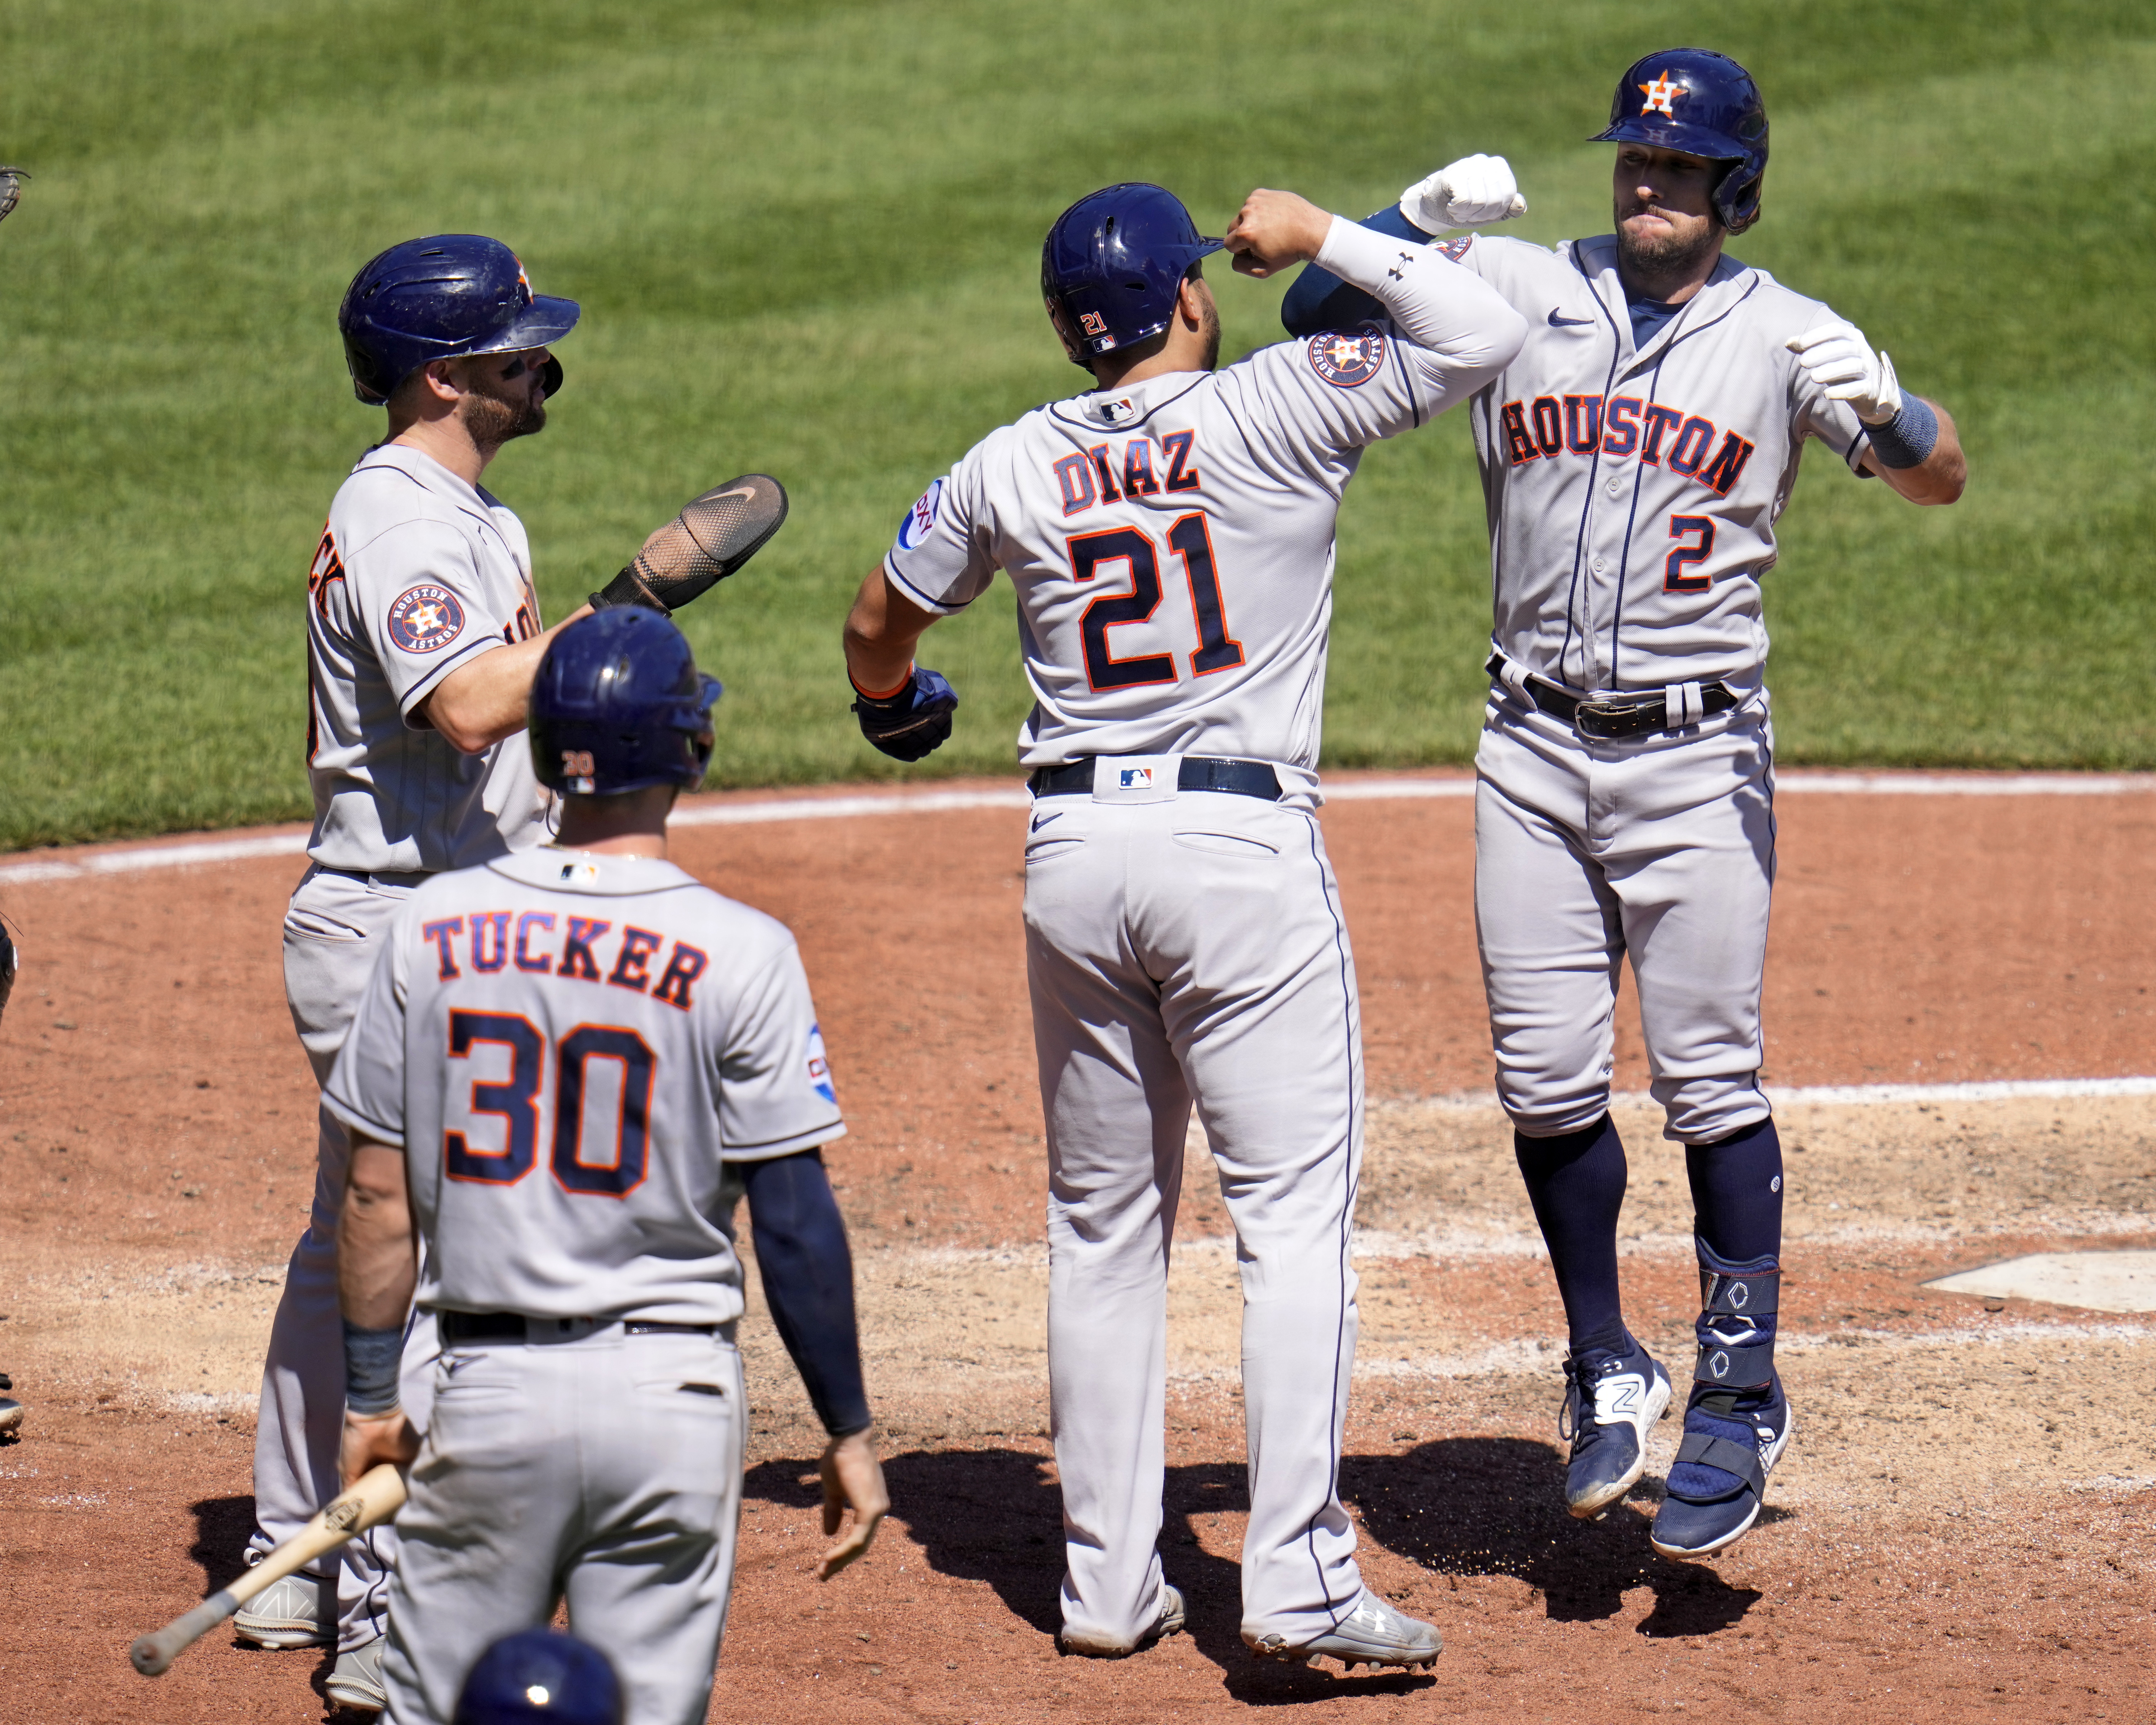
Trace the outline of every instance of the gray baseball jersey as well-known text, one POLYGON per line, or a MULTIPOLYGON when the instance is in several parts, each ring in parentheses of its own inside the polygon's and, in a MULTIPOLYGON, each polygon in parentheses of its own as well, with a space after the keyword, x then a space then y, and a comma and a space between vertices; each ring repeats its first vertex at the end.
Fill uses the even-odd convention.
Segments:
POLYGON ((884 564, 891 584, 930 611, 957 612, 1007 569, 1019 592, 1024 664, 1036 703, 1018 739, 1026 766, 1060 764, 1081 754, 1195 754, 1267 761, 1294 770, 1282 779, 1306 794, 1318 760, 1337 510, 1366 445, 1419 426, 1483 385, 1517 342, 1517 318, 1487 288, 1433 249, 1410 246, 1336 219, 1321 262, 1380 299, 1392 322, 1273 345, 1212 373, 1175 373, 1043 406, 981 440, 913 505, 884 564))
POLYGON ((326 1105, 355 1132, 405 1149, 415 1220, 428 1247, 417 1304, 438 1309, 725 1324, 742 1310, 741 1277, 721 1196, 723 1151, 784 1155, 844 1135, 806 980, 792 935, 774 919, 713 893, 670 862, 547 849, 521 852, 428 881, 398 914, 324 1095, 326 1105))
POLYGON ((1433 245, 1494 286, 1527 320, 1527 342, 1471 412, 1486 493, 1495 574, 1494 645, 1518 667, 1580 692, 1609 693, 1726 677, 1738 688, 1758 683, 1768 648, 1758 584, 1777 558, 1774 524, 1791 497, 1805 439, 1818 438, 1855 471, 1871 445, 1866 428, 1846 404, 1828 400, 1784 343, 1835 314, 1758 270, 1724 257, 1702 289, 1636 352, 1612 236, 1564 243, 1553 250, 1509 238, 1465 234, 1433 245))
POLYGON ((531 638, 542 631, 524 528, 509 508, 414 449, 382 445, 365 455, 338 491, 309 574, 310 776, 316 812, 308 852, 326 867, 382 873, 461 868, 544 840, 547 795, 537 784, 521 739, 468 755, 411 716, 448 672, 496 646, 531 638))

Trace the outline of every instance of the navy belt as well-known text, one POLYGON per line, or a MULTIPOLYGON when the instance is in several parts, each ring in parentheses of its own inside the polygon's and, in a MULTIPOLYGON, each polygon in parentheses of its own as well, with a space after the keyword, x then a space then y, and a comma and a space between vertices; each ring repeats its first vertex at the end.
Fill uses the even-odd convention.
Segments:
MULTIPOLYGON (((446 1347, 490 1341, 526 1341, 533 1328, 542 1331, 548 1322, 557 1322, 564 1331, 581 1320, 552 1320, 502 1311, 474 1313, 442 1309, 437 1315, 440 1339, 446 1347)), ((709 1336, 716 1334, 717 1326, 629 1319, 622 1325, 626 1335, 685 1334, 709 1336)))
MULTIPOLYGON (((1523 693, 1542 713, 1565 720, 1586 736, 1608 740, 1658 733, 1671 728, 1665 697, 1660 693, 1584 701, 1543 680, 1531 677, 1525 679, 1523 693)), ((1746 697, 1720 682, 1701 684, 1702 718, 1713 716, 1739 707, 1746 697)), ((1485 669, 1493 677, 1500 677, 1505 662, 1502 656, 1493 654, 1485 669)))
MULTIPOLYGON (((1267 763, 1185 755, 1179 760, 1178 791, 1207 791, 1239 795, 1277 802, 1283 794, 1275 769, 1267 763)), ((1037 769, 1027 780, 1034 796, 1092 793, 1095 783, 1095 762, 1100 757, 1086 756, 1058 766, 1037 769)))

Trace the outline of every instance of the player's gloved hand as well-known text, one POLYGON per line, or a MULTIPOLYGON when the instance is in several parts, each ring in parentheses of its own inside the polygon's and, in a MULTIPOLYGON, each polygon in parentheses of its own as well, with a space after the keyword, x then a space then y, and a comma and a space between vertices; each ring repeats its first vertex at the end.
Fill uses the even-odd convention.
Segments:
POLYGON ((855 687, 857 698, 852 707, 865 737, 877 749, 896 759, 908 762, 919 760, 949 739, 952 727, 951 714, 959 700, 948 682, 934 671, 916 667, 901 687, 888 696, 875 697, 855 687))
POLYGON ((1522 215, 1528 208, 1506 159, 1501 157, 1477 154, 1457 160, 1408 188, 1399 199, 1399 211, 1419 229, 1434 235, 1456 228, 1481 226, 1522 215))
POLYGON ((1827 398, 1846 402, 1867 425, 1880 426, 1892 421, 1902 410, 1902 399, 1890 358, 1882 352, 1875 353, 1859 328, 1837 318, 1815 327, 1785 343, 1815 383, 1824 386, 1827 398))
POLYGON ((865 1554, 889 1507, 889 1497, 871 1432, 866 1430, 831 1440, 819 1464, 824 1494, 823 1530, 827 1537, 839 1533, 846 1509, 852 1510, 855 1522, 844 1537, 824 1554, 816 1571, 819 1580, 827 1580, 865 1554))

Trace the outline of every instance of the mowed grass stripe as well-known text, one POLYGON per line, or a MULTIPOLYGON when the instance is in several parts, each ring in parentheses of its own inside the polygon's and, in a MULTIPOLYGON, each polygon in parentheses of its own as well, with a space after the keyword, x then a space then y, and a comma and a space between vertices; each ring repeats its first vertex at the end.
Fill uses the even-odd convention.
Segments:
MULTIPOLYGON (((1368 5, 1337 18, 1272 0, 1230 6, 649 6, 634 18, 557 3, 500 20, 437 8, 218 2, 200 7, 0 5, 17 75, 0 100, 0 153, 40 172, 0 236, 0 450, 7 627, 0 632, 0 847, 270 820, 305 813, 302 572, 336 482, 380 422, 351 402, 331 319, 351 270, 379 245, 419 231, 478 228, 516 244, 542 286, 586 301, 552 430, 504 455, 489 481, 527 520, 552 615, 580 600, 686 494, 745 467, 779 472, 796 498, 790 525, 747 574, 682 618, 728 687, 718 780, 733 785, 895 775, 847 716, 834 636, 847 595, 918 488, 990 426, 1081 384, 1046 334, 1034 281, 1040 232, 1070 196, 1120 177, 1168 180, 1216 230, 1250 183, 1288 184, 1358 214, 1430 165, 1474 147, 1508 153, 1535 204, 1521 231, 1537 239, 1607 228, 1607 151, 1576 142, 1601 123, 1613 76, 1638 51, 1701 34, 1683 8, 1368 5)), ((1712 34, 1760 74, 1776 127, 1765 222, 1733 249, 1856 319, 1961 419, 1977 477, 1958 508, 1920 512, 1813 458, 1768 587, 1779 739, 1785 760, 1860 764, 2129 768, 2156 765, 2156 722, 2138 646, 2153 507, 2135 451, 2156 428, 2138 384, 2150 360, 2149 26, 2138 7, 1917 4, 1888 15, 1839 3, 1727 8, 1712 34)), ((1343 518, 1327 758, 1370 766, 1465 760, 1479 720, 1488 575, 1471 456, 1459 419, 1371 454, 1343 518)), ((952 744, 907 776, 1004 769, 1026 703, 1003 585, 928 654, 964 695, 952 744)), ((1276 337, 1279 288, 1215 272, 1230 354, 1276 337)))

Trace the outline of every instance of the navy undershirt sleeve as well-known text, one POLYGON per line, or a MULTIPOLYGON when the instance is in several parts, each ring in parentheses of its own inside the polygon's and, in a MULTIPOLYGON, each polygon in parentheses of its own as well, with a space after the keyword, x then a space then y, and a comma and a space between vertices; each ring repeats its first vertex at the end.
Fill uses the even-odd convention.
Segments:
MULTIPOLYGON (((1307 265, 1291 285, 1281 305, 1282 323, 1291 336, 1304 337, 1330 330, 1352 328, 1363 322, 1383 321, 1388 315, 1378 300, 1313 264, 1307 265)), ((1376 232, 1424 245, 1434 237, 1414 225, 1394 203, 1363 219, 1360 224, 1376 232)))
POLYGON ((777 1327, 820 1420, 834 1439, 864 1430, 872 1424, 860 1367, 850 1253, 844 1223, 818 1149, 736 1166, 744 1189, 764 1291, 777 1327))

